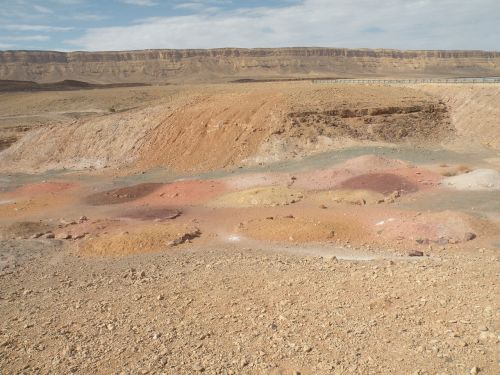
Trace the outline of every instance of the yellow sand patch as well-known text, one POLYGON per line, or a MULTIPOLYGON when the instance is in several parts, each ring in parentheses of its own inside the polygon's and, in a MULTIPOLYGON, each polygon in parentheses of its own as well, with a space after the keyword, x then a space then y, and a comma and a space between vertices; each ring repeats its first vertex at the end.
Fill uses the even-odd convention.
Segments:
POLYGON ((347 190, 336 190, 319 192, 312 194, 307 199, 315 203, 326 205, 334 203, 342 203, 363 205, 366 204, 375 204, 384 199, 384 195, 380 193, 375 192, 366 190, 347 190))
POLYGON ((279 206, 286 205, 300 201, 303 197, 303 193, 297 190, 279 186, 277 187, 261 187, 230 193, 223 196, 209 203, 209 206, 214 207, 242 207, 265 206, 279 206))
POLYGON ((97 237, 89 239, 78 248, 84 255, 110 256, 115 256, 151 252, 158 252, 183 243, 200 235, 199 230, 195 227, 178 224, 159 224, 151 227, 148 227, 125 230, 119 233, 102 234, 97 237))

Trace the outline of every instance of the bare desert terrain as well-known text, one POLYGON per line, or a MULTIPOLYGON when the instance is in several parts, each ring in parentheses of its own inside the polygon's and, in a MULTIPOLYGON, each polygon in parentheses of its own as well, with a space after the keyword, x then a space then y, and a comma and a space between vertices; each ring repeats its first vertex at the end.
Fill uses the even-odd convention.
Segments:
POLYGON ((499 334, 500 164, 500 84, 314 84, 307 80, 282 82, 194 83, 67 89, 1 91, 0 97, 0 373, 13 374, 335 374, 497 374, 499 334))

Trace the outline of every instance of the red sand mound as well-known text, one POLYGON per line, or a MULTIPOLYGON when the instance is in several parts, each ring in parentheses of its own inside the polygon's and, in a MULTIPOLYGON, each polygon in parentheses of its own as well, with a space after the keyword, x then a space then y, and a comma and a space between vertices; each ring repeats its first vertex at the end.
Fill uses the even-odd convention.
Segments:
POLYGON ((402 213, 392 212, 391 215, 373 224, 372 229, 381 237, 389 241, 399 240, 408 240, 415 245, 420 244, 426 245, 436 243, 434 244, 443 245, 461 243, 472 240, 477 236, 481 237, 483 234, 498 232, 498 227, 486 220, 462 213, 451 211, 444 211, 442 212, 430 213, 419 215, 415 215, 408 213, 402 213))
POLYGON ((386 173, 371 173, 353 177, 341 183, 341 188, 356 189, 361 189, 375 191, 385 195, 397 191, 405 192, 406 193, 418 191, 418 186, 410 181, 398 175, 386 173))
POLYGON ((143 183, 137 185, 101 192, 96 193, 86 197, 85 202, 91 205, 106 205, 123 203, 133 201, 140 198, 145 196, 153 192, 164 184, 158 183, 143 183))
POLYGON ((342 169, 330 168, 322 170, 311 171, 295 175, 296 180, 292 186, 295 188, 299 188, 309 190, 329 190, 337 186, 344 181, 349 179, 358 174, 348 169, 342 169))
POLYGON ((171 184, 164 185, 157 189, 152 193, 135 202, 138 205, 180 205, 199 204, 204 203, 226 191, 226 187, 223 182, 212 180, 186 180, 184 181, 178 181, 171 184))

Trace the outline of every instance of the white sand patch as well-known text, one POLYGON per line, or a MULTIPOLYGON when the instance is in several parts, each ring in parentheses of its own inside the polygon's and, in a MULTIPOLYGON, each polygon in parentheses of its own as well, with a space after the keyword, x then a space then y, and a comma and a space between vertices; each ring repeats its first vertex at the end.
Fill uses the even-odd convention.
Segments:
POLYGON ((500 172, 490 169, 479 169, 468 173, 457 176, 450 177, 443 180, 443 186, 459 190, 487 190, 491 191, 496 190, 500 190, 500 172))

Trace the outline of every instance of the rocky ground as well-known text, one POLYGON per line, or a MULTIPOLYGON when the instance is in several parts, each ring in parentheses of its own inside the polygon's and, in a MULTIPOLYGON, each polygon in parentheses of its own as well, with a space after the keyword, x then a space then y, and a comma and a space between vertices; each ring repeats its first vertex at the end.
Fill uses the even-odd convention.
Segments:
POLYGON ((0 328, 0 364, 3 373, 194 374, 342 374, 347 373, 454 374, 497 373, 498 327, 497 295, 498 259, 490 252, 467 256, 450 255, 398 260, 347 261, 317 257, 300 256, 232 246, 209 248, 186 244, 166 252, 121 258, 84 258, 53 240, 26 240, 14 242, 2 241, 2 258, 10 257, 1 270, 0 305, 3 319, 0 328))
POLYGON ((40 109, 71 109, 79 102, 103 110, 116 100, 124 102, 122 110, 94 113, 69 122, 66 111, 57 124, 45 124, 0 154, 3 172, 0 178, 0 374, 138 374, 430 374, 498 374, 499 314, 497 283, 500 241, 500 161, 494 138, 497 132, 494 88, 479 87, 467 98, 464 89, 383 87, 323 87, 288 83, 237 87, 137 88, 97 90, 95 99, 83 92, 58 93, 12 94, 0 106, 21 122, 20 98, 28 99, 27 118, 40 109), (483 105, 488 127, 475 142, 466 142, 478 130, 459 116, 469 104, 475 114, 483 105), (133 167, 124 162, 132 154, 139 156, 133 167), (322 143, 326 139, 348 142, 341 148, 333 142, 322 143), (66 165, 70 170, 50 170, 50 166, 66 165), (144 96, 140 109, 133 107, 144 96), (158 143, 147 140, 158 135, 158 143))

